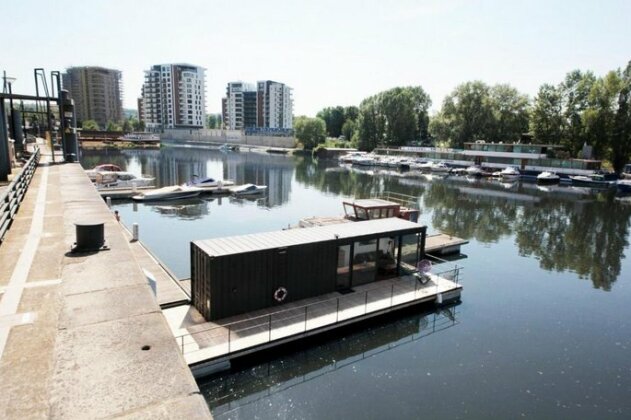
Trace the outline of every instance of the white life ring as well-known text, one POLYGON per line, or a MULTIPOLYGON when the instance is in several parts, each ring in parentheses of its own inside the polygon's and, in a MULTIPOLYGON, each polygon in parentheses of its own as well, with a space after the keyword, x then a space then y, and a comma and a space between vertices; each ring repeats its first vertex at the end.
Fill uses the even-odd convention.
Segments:
POLYGON ((286 298, 288 294, 288 293, 287 289, 281 286, 274 292, 274 298, 278 303, 283 302, 286 298))

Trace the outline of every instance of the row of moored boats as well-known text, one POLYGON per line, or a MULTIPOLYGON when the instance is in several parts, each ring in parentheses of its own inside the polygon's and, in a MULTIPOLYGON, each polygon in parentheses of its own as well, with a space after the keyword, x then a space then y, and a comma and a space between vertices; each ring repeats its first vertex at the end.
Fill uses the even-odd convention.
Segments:
POLYGON ((233 181, 210 178, 201 178, 195 175, 189 182, 181 185, 167 186, 160 188, 154 189, 155 177, 145 175, 139 176, 122 170, 119 166, 111 164, 102 164, 85 172, 100 191, 128 189, 132 188, 138 190, 138 194, 131 197, 135 201, 161 201, 194 198, 204 193, 229 194, 239 197, 263 194, 267 189, 266 185, 245 184, 236 186, 233 181))
MULTIPOLYGON (((488 170, 479 165, 472 165, 466 168, 453 165, 440 161, 431 161, 426 159, 397 156, 387 156, 357 152, 352 152, 339 157, 340 164, 349 164, 360 167, 384 167, 415 171, 463 175, 475 177, 494 177, 509 181, 515 181, 526 177, 517 166, 509 166, 501 170, 488 170)), ((594 173, 587 175, 577 175, 563 177, 551 170, 541 172, 534 176, 537 183, 544 185, 556 184, 561 182, 572 183, 570 185, 594 188, 610 188, 617 187, 620 193, 631 193, 631 180, 626 179, 618 180, 606 173, 594 173)), ((531 180, 533 175, 528 176, 531 180)))

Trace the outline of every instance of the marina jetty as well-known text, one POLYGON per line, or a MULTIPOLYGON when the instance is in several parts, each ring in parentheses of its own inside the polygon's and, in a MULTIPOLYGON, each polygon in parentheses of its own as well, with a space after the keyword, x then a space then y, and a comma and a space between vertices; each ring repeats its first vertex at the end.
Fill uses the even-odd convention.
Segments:
POLYGON ((211 418, 209 410, 167 324, 141 265, 147 254, 129 242, 129 237, 108 208, 78 163, 52 164, 50 152, 44 151, 17 213, 0 247, 0 419, 43 418, 91 418, 114 417, 139 418, 211 418), (98 248, 90 248, 79 234, 80 226, 102 227, 98 248))

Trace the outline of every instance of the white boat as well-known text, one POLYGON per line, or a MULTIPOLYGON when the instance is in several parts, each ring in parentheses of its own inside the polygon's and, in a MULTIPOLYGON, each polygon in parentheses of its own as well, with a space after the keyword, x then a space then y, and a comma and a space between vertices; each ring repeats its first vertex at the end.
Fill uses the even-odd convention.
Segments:
POLYGON ((224 180, 218 180, 214 178, 209 177, 203 178, 198 177, 197 175, 193 175, 192 179, 183 186, 193 186, 199 188, 221 188, 234 185, 234 181, 224 180))
POLYGON ((338 160, 339 163, 354 163, 354 161, 358 158, 367 154, 366 152, 356 151, 352 152, 350 152, 346 154, 339 157, 338 160))
POLYGON ((202 192, 202 189, 188 186, 169 186, 150 191, 140 193, 131 198, 135 201, 140 201, 144 202, 153 201, 162 201, 173 200, 196 197, 202 192))
POLYGON ((155 142, 160 140, 160 137, 158 135, 151 133, 137 132, 139 133, 128 133, 118 139, 123 141, 138 142, 142 142, 146 141, 155 142))
POLYGON ((267 190, 267 186, 262 186, 251 184, 245 184, 240 186, 232 188, 231 191, 233 195, 238 196, 242 196, 260 194, 267 190))
POLYGON ((472 176, 482 176, 483 172, 484 172, 480 166, 478 165, 472 165, 465 169, 467 175, 472 176))
POLYGON ((85 170, 86 173, 92 182, 96 181, 97 174, 101 172, 119 172, 123 170, 117 165, 113 164, 102 164, 98 165, 91 169, 85 170))
POLYGON ((431 166, 431 171, 434 172, 448 173, 451 169, 450 167, 443 162, 437 162, 431 166))
POLYGON ((365 155, 357 158, 353 161, 353 165, 366 166, 375 166, 376 162, 376 160, 374 157, 365 155))
POLYGON ((521 174, 519 168, 518 168, 514 166, 510 166, 500 171, 500 178, 504 179, 513 180, 514 180, 519 178, 521 174))
POLYGON ((103 171, 101 172, 97 172, 94 180, 97 189, 116 188, 123 188, 144 187, 151 186, 155 183, 155 178, 147 175, 137 176, 133 173, 121 171, 115 172, 103 171))
POLYGON ((540 184, 554 184, 560 182, 560 177, 556 173, 549 171, 544 171, 537 175, 537 183, 540 184))

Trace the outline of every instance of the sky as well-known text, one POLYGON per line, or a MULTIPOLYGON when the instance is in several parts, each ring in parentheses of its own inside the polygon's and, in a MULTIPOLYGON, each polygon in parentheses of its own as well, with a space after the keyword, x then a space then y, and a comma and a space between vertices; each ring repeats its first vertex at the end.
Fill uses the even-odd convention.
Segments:
POLYGON ((432 111, 439 110, 443 100, 458 84, 479 79, 488 84, 507 83, 533 98, 542 83, 558 84, 573 69, 590 70, 599 75, 626 65, 631 59, 631 1, 539 0, 518 1, 508 0, 380 0, 259 1, 171 0, 0 0, 0 18, 4 24, 0 39, 0 69, 15 78, 14 93, 34 94, 33 69, 60 70, 73 66, 95 65, 121 70, 123 75, 124 107, 135 109, 146 69, 155 64, 184 62, 206 67, 206 111, 219 114, 227 82, 234 81, 276 80, 293 88, 294 114, 313 116, 323 107, 358 105, 364 98, 396 86, 421 86, 432 97, 432 111))

